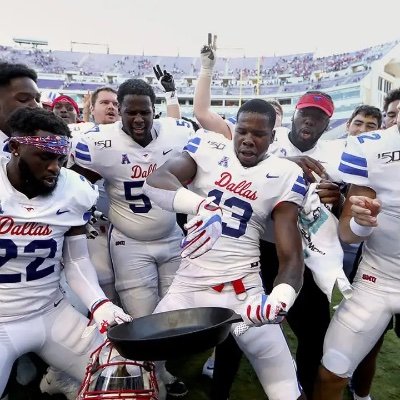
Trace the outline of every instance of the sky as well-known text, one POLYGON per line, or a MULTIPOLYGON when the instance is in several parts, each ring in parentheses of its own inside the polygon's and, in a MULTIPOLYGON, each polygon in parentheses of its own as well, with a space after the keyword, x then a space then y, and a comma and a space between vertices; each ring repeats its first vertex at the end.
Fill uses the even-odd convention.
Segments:
MULTIPOLYGON (((198 56, 201 46, 206 43, 208 31, 218 36, 217 44, 219 56, 229 55, 264 56, 314 52, 321 55, 334 54, 360 49, 400 38, 399 19, 399 0, 380 0, 373 3, 362 0, 277 0, 199 0, 37 0, 0 0, 2 17, 0 25, 0 44, 9 45, 14 37, 47 40, 51 49, 70 50, 70 41, 108 44, 111 53, 130 54, 198 56)), ((104 47, 75 45, 75 50, 104 52, 104 47)))

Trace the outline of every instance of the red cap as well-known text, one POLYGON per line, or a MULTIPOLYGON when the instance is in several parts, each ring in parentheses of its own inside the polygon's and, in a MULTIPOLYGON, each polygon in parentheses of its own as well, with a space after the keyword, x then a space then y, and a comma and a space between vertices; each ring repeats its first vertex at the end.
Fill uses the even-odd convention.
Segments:
POLYGON ((315 107, 320 109, 326 113, 330 117, 332 117, 334 110, 334 105, 332 101, 327 97, 323 94, 313 93, 305 93, 299 100, 296 106, 296 109, 300 109, 308 107, 315 107))
POLYGON ((52 104, 52 109, 54 109, 55 105, 58 103, 63 102, 70 103, 74 108, 78 116, 80 115, 78 104, 70 97, 66 95, 61 95, 54 99, 53 103, 52 104))

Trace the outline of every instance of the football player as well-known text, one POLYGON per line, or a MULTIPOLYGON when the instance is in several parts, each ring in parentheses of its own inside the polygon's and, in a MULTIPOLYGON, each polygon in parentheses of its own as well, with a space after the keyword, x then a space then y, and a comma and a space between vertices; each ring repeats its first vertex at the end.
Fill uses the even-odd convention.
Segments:
MULTIPOLYGON (((306 188, 301 169, 292 162, 272 156, 266 156, 266 152, 273 139, 273 130, 276 114, 272 106, 263 100, 249 100, 239 109, 235 133, 233 142, 214 132, 200 131, 186 145, 183 152, 156 170, 147 179, 143 192, 155 203, 167 211, 196 215, 186 225, 188 234, 183 243, 182 262, 174 280, 165 297, 160 301, 155 312, 194 307, 209 306, 228 307, 242 314, 244 320, 250 325, 281 321, 280 311, 290 309, 302 284, 303 262, 301 239, 297 225, 298 209, 304 199, 306 188), (259 271, 259 239, 271 215, 275 222, 275 232, 280 262, 280 269, 272 292, 268 297, 264 294, 259 271), (184 185, 190 181, 190 191, 184 185)), ((279 325, 265 325, 258 328, 251 328, 236 340, 252 364, 269 399, 299 399, 300 393, 292 358, 279 325)))
POLYGON ((96 273, 89 259, 86 243, 85 226, 89 215, 88 211, 96 201, 98 196, 97 188, 76 173, 63 168, 69 149, 68 139, 70 132, 67 125, 52 113, 41 109, 24 108, 14 112, 7 124, 11 137, 9 143, 12 159, 2 158, 0 164, 0 247, 2 251, 0 281, 0 329, 2 333, 0 340, 0 395, 4 390, 13 362, 20 356, 28 352, 35 352, 48 363, 78 380, 82 380, 90 354, 102 341, 101 333, 105 333, 109 325, 117 322, 130 321, 130 317, 108 300, 98 284, 96 273), (66 276, 69 284, 92 314, 92 324, 66 301, 59 289, 61 256, 63 260, 66 276))
POLYGON ((339 170, 343 175, 343 180, 351 184, 340 220, 339 230, 341 239, 347 243, 359 243, 363 240, 362 257, 353 283, 354 289, 352 297, 343 301, 334 315, 325 338, 323 357, 314 399, 334 400, 342 398, 343 389, 359 363, 373 347, 386 328, 392 316, 400 311, 400 281, 399 268, 400 253, 398 244, 400 239, 400 187, 394 184, 400 172, 400 121, 398 117, 397 125, 383 131, 371 132, 348 138, 347 146, 342 156, 339 170))
POLYGON ((1 62, 0 65, 0 157, 5 156, 9 158, 10 154, 7 142, 10 135, 10 128, 7 123, 7 121, 12 112, 18 108, 29 107, 33 108, 40 107, 40 93, 37 84, 37 75, 35 71, 22 64, 17 64, 5 62, 1 62))
MULTIPOLYGON (((113 124, 97 126, 90 132, 73 141, 73 147, 71 155, 73 169, 85 176, 93 183, 104 177, 106 191, 110 200, 109 219, 111 223, 109 234, 110 252, 114 268, 116 289, 125 310, 135 318, 151 314, 159 300, 166 292, 179 265, 180 259, 182 232, 176 222, 176 217, 174 213, 164 211, 150 201, 142 189, 145 179, 170 158, 181 152, 189 136, 193 131, 186 121, 169 118, 154 119, 155 94, 151 86, 139 79, 129 79, 119 86, 118 99, 121 121, 113 124)), ((186 392, 184 385, 165 372, 164 382, 170 395, 176 394, 180 396, 186 392)))
MULTIPOLYGON (((319 183, 319 193, 322 203, 334 203, 336 212, 340 211, 341 199, 339 186, 326 179, 329 174, 338 179, 337 167, 346 141, 323 141, 319 139, 327 128, 335 107, 330 96, 322 92, 308 92, 299 99, 293 116, 291 129, 275 125, 275 139, 267 151, 277 156, 290 159, 298 164, 311 181, 316 180, 312 172, 325 179, 319 183)), ((298 339, 296 356, 299 380, 306 394, 311 396, 321 357, 324 337, 329 324, 330 316, 328 300, 316 284, 310 271, 306 268, 303 289, 295 306, 289 313, 288 321, 298 339), (314 314, 304 315, 302 309, 313 306, 314 314), (312 331, 307 327, 313 326, 312 331)), ((224 120, 210 109, 210 91, 212 71, 216 62, 216 49, 215 40, 202 48, 201 53, 202 65, 195 93, 194 104, 195 115, 205 129, 214 130, 229 139, 235 136, 235 119, 224 120)), ((227 397, 231 383, 229 376, 234 376, 234 369, 238 368, 240 355, 234 347, 234 343, 229 336, 230 342, 217 350, 217 364, 224 370, 214 382, 215 397, 227 397), (222 366, 222 358, 226 359, 226 366, 222 366)), ((262 275, 267 292, 271 289, 277 270, 276 252, 273 242, 272 229, 266 229, 260 242, 262 275)), ((275 107, 277 114, 282 112, 275 107)))
MULTIPOLYGON (((96 269, 100 285, 108 297, 113 301, 117 300, 114 284, 114 275, 108 247, 107 235, 109 224, 106 218, 108 214, 109 204, 109 200, 104 188, 104 180, 98 182, 99 195, 99 199, 96 205, 96 217, 91 220, 92 223, 88 224, 88 247, 91 260, 96 269)), ((100 87, 91 94, 90 103, 90 111, 93 121, 84 123, 72 124, 68 124, 73 137, 77 140, 79 136, 91 131, 99 124, 112 124, 119 120, 117 94, 116 90, 110 87, 100 87)))

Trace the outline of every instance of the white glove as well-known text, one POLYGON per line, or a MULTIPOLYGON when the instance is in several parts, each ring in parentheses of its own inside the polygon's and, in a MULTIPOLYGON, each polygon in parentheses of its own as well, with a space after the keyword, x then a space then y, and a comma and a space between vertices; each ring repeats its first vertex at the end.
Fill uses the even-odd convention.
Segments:
POLYGON ((132 317, 124 312, 121 308, 115 305, 108 299, 104 299, 94 304, 91 311, 92 317, 99 330, 102 334, 106 332, 109 327, 113 325, 132 321, 132 317))
POLYGON ((297 296, 294 288, 287 284, 282 283, 274 287, 270 295, 263 294, 259 294, 250 297, 248 301, 244 305, 241 315, 245 323, 249 326, 260 326, 266 323, 281 323, 285 317, 278 315, 284 311, 287 312, 293 304, 297 296))
POLYGON ((182 240, 181 245, 183 249, 181 256, 193 259, 198 257, 210 250, 222 233, 222 211, 220 207, 214 204, 210 204, 215 200, 215 196, 204 200, 200 204, 198 210, 197 215, 185 224, 184 226, 188 233, 186 237, 182 240))
POLYGON ((212 41, 212 36, 209 32, 208 37, 208 44, 203 46, 200 53, 201 61, 201 70, 200 74, 205 75, 212 77, 214 67, 217 59, 216 54, 216 34, 212 41))

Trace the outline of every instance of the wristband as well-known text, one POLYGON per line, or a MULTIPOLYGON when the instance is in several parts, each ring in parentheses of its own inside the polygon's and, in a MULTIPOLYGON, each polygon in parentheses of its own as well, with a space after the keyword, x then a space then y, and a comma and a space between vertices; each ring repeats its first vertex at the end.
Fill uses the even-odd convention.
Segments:
POLYGON ((93 314, 99 307, 105 303, 110 302, 110 300, 106 298, 104 298, 96 301, 91 305, 90 310, 91 314, 93 314))
POLYGON ((171 105, 179 105, 178 95, 177 95, 176 91, 171 91, 169 92, 165 92, 166 105, 168 106, 171 105))
POLYGON ((213 70, 212 69, 208 69, 208 68, 201 67, 199 76, 203 76, 207 77, 212 78, 213 74, 213 70))
POLYGON ((181 186, 176 192, 173 202, 173 210, 178 213, 186 214, 191 215, 197 215, 200 204, 206 199, 201 196, 181 186))
POLYGON ((360 237, 365 237, 370 236, 374 229, 374 227, 369 227, 358 224, 355 220, 353 216, 350 220, 349 226, 351 231, 356 235, 360 237))
POLYGON ((286 311, 288 311, 296 300, 297 294, 294 288, 290 285, 285 283, 281 283, 274 287, 270 295, 279 301, 283 303, 284 303, 284 307, 286 311))

